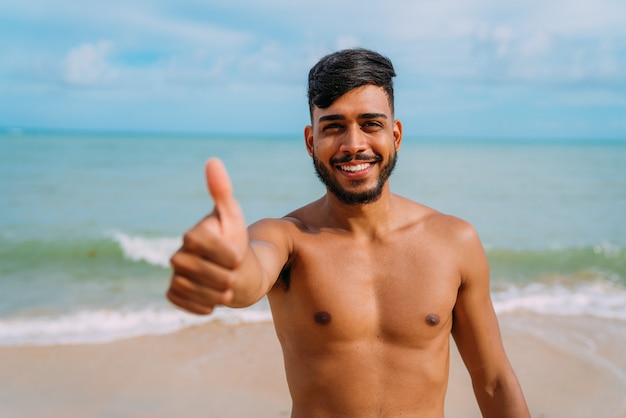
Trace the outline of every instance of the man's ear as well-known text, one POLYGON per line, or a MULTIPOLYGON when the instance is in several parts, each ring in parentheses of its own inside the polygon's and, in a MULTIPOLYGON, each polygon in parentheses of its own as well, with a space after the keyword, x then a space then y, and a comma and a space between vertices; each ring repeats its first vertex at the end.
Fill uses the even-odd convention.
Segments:
POLYGON ((394 140, 396 150, 397 152, 400 148, 402 140, 402 124, 400 120, 394 120, 393 124, 393 128, 394 140))
POLYGON ((314 146, 314 142, 313 127, 309 125, 307 125, 304 129, 304 136, 306 148, 309 155, 309 156, 313 157, 314 146))

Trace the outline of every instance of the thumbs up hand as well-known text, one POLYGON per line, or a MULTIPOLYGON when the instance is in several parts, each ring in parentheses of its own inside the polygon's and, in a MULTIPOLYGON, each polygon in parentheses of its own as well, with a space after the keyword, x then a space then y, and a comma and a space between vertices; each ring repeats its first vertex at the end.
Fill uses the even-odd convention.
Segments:
POLYGON ((170 286, 166 297, 173 303, 191 312, 199 314, 210 314, 216 305, 227 305, 233 300, 235 287, 237 283, 237 272, 242 266, 249 248, 248 233, 242 211, 239 204, 233 195, 231 182, 223 163, 218 159, 211 159, 206 163, 205 172, 208 189, 214 201, 215 206, 213 212, 184 234, 182 247, 172 256, 171 261, 173 272, 170 286))

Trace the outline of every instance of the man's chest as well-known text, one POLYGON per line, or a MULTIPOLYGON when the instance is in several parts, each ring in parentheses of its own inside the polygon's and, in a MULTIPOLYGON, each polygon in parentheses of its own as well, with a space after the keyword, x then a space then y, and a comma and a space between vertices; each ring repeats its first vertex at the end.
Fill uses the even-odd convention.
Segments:
POLYGON ((290 261, 287 271, 289 287, 277 287, 269 297, 273 303, 275 316, 283 314, 289 317, 290 324, 329 336, 348 339, 376 335, 409 343, 418 336, 434 335, 449 327, 460 280, 455 260, 437 253, 434 248, 422 248, 408 245, 360 245, 347 240, 323 243, 312 240, 307 243, 301 243, 290 261))

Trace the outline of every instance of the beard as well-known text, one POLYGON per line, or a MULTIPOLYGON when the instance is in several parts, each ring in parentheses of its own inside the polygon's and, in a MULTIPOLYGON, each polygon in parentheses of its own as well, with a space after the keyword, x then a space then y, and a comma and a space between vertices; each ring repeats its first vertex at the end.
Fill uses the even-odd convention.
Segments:
MULTIPOLYGON (((376 185, 372 188, 368 190, 359 192, 354 192, 347 190, 340 185, 325 165, 318 160, 314 153, 313 155, 313 163, 318 177, 331 193, 337 197, 342 203, 349 205, 362 205, 375 202, 381 197, 384 186, 388 180, 394 169, 397 161, 397 152, 395 149, 388 162, 382 168, 379 174, 376 185)), ((348 156, 342 159, 334 159, 330 161, 331 165, 348 162, 354 160, 364 160, 371 161, 371 157, 357 155, 356 157, 348 156)), ((351 180, 350 182, 354 187, 361 185, 365 180, 351 180)), ((380 161, 383 159, 378 155, 376 155, 376 160, 380 161)))

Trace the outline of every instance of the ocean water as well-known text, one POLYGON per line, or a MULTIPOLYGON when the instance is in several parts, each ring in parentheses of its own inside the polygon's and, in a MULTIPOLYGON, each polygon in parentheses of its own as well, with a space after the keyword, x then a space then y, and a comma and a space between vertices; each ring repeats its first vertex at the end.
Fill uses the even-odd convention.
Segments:
MULTIPOLYGON (((204 181, 203 167, 207 157, 218 156, 225 161, 248 223, 264 217, 278 217, 322 195, 324 190, 315 175, 301 137, 240 137, 224 135, 94 134, 8 131, 0 133, 0 346, 98 343, 145 334, 167 333, 206 321, 244 322, 269 320, 270 315, 266 300, 250 308, 235 310, 222 308, 210 317, 198 317, 171 307, 164 297, 169 281, 169 256, 179 247, 181 234, 213 208, 204 181)), ((471 222, 481 235, 491 264, 493 301, 499 315, 525 315, 590 316, 626 322, 626 141, 518 141, 442 140, 405 138, 391 183, 393 191, 471 222)))

